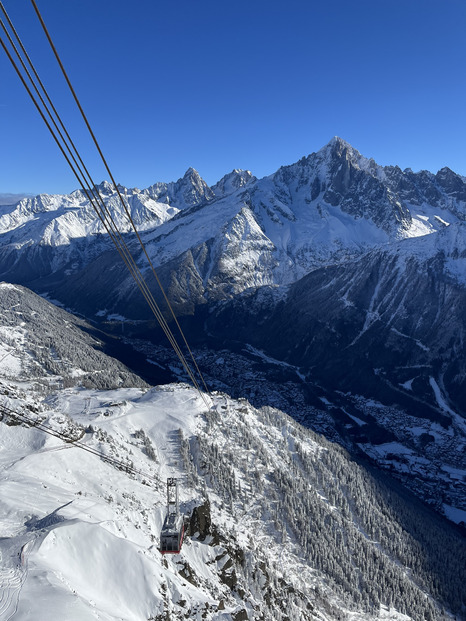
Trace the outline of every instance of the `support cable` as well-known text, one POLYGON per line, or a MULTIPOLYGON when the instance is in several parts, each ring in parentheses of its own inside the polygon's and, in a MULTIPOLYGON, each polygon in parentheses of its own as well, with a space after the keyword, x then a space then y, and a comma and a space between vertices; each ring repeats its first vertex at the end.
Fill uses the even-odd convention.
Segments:
MULTIPOLYGON (((145 298, 179 357, 182 353, 169 329, 163 316, 151 294, 126 245, 123 240, 121 246, 118 242, 116 235, 122 240, 121 235, 115 225, 113 230, 106 217, 95 203, 95 196, 85 190, 87 197, 100 219, 106 230, 142 292, 145 298)), ((19 69, 3 41, 0 36, 0 42, 17 73, 45 123, 74 174, 81 185, 82 181, 72 164, 69 158, 33 95, 19 69)), ((192 380, 193 378, 192 373, 184 362, 183 364, 192 380)), ((198 388, 196 380, 194 378, 194 386, 198 388)), ((105 206, 108 216, 109 212, 105 206)))
POLYGON ((159 286, 167 305, 188 350, 192 360, 205 388, 206 392, 210 395, 210 392, 205 382, 202 374, 196 362, 183 332, 154 267, 143 242, 135 225, 128 207, 122 196, 96 138, 68 76, 58 53, 50 35, 38 8, 35 0, 30 0, 33 6, 47 38, 56 58, 65 79, 79 109, 90 134, 118 195, 125 212, 129 220, 159 286))
MULTIPOLYGON (((72 147, 88 176, 90 181, 83 183, 62 147, 56 135, 50 126, 17 67, 2 40, 1 42, 9 58, 52 135, 74 173, 78 181, 82 185, 87 197, 103 224, 139 287, 144 287, 146 293, 142 292, 168 339, 184 366, 195 387, 199 390, 197 382, 185 361, 183 355, 160 310, 152 296, 124 241, 112 216, 104 202, 84 164, 74 144, 65 128, 42 83, 1 2, 0 7, 5 15, 22 49, 25 54, 33 72, 36 77, 58 120, 70 142, 72 147), (102 217, 103 212, 111 221, 110 227, 106 217, 102 217), (116 242, 115 235, 119 236, 120 245, 116 242), (100 208, 94 203, 93 199, 100 203, 100 208), (84 187, 87 183, 88 191, 84 187), (120 252, 123 247, 124 253, 120 252)), ((9 34, 1 20, 2 26, 8 37, 9 41, 21 63, 44 108, 56 129, 68 152, 79 170, 81 177, 85 177, 56 123, 50 110, 46 105, 9 34)))
MULTIPOLYGON (((0 36, 0 42, 14 68, 71 169, 118 251, 176 353, 196 389, 198 390, 206 405, 211 407, 200 390, 198 383, 174 337, 143 276, 125 242, 108 208, 105 204, 75 145, 65 127, 16 31, 1 2, 0 7, 5 16, 12 31, 40 87, 63 131, 60 130, 54 117, 41 94, 3 22, 0 17, 1 25, 11 45, 40 101, 56 131, 55 133, 4 42, 0 36)), ((179 324, 134 223, 128 208, 112 175, 64 69, 34 1, 32 0, 34 6, 69 86, 113 183, 128 218, 148 261, 187 348, 191 356, 192 360, 208 394, 210 393, 179 324)))
POLYGON ((74 446, 91 454, 98 457, 109 464, 134 475, 138 475, 149 480, 153 483, 159 483, 159 480, 153 475, 134 467, 129 464, 110 456, 105 455, 96 449, 90 447, 78 439, 74 440, 65 434, 56 430, 42 421, 38 421, 24 413, 17 412, 0 403, 0 412, 4 415, 15 419, 30 428, 34 428, 47 434, 57 438, 69 445, 74 446))

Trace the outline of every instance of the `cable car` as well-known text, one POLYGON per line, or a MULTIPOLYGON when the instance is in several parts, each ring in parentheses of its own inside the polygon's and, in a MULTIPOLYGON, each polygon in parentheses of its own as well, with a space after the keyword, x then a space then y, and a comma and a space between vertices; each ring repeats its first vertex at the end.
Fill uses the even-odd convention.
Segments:
POLYGON ((167 478, 167 513, 161 530, 160 539, 160 551, 162 554, 171 553, 175 554, 180 552, 182 546, 184 535, 184 521, 183 517, 179 512, 178 487, 178 483, 176 478, 167 478))

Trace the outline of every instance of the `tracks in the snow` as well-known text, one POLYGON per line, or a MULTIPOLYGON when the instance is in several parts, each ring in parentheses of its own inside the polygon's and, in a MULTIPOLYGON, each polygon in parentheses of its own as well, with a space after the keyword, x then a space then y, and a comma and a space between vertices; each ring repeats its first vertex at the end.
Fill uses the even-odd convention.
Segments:
POLYGON ((12 618, 17 611, 20 593, 27 576, 29 553, 33 545, 33 540, 27 542, 16 551, 12 545, 0 547, 0 620, 7 621, 12 618))

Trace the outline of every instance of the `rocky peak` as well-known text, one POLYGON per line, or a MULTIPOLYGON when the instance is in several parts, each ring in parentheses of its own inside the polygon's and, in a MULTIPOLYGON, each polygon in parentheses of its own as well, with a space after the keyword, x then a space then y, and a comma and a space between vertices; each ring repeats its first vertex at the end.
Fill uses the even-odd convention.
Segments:
POLYGON ((109 195, 114 193, 115 191, 113 184, 109 183, 110 182, 103 180, 100 184, 96 184, 95 186, 95 190, 96 190, 102 195, 109 195))
POLYGON ((369 163, 374 163, 373 160, 368 160, 362 156, 360 152, 343 139, 337 136, 336 136, 330 140, 328 144, 323 147, 316 155, 326 160, 330 163, 336 162, 341 163, 342 160, 352 164, 354 166, 360 168, 368 168, 369 163))
POLYGON ((144 190, 144 193, 158 202, 168 203, 180 209, 195 207, 205 204, 214 198, 213 192, 195 169, 191 167, 186 170, 184 176, 175 182, 165 183, 159 182, 144 190))
POLYGON ((387 173, 372 159, 367 159, 347 142, 336 135, 324 148, 299 162, 302 169, 306 169, 306 175, 310 188, 310 199, 314 201, 320 197, 327 204, 337 207, 357 218, 366 218, 371 220, 378 226, 387 231, 400 226, 405 229, 410 223, 409 211, 402 203, 391 185, 386 183, 387 176, 397 178, 403 177, 402 171, 397 167, 391 167, 387 173))
POLYGON ((463 178, 455 173, 449 167, 444 167, 435 174, 435 179, 438 184, 448 195, 453 196, 456 200, 466 201, 466 183, 463 178))
POLYGON ((189 180, 190 179, 201 180, 201 178, 197 170, 192 167, 189 167, 186 171, 183 177, 183 179, 189 180))
POLYGON ((229 195, 233 193, 237 190, 257 180, 256 178, 249 170, 235 169, 232 172, 226 175, 211 188, 216 198, 221 198, 229 195))
POLYGON ((350 144, 343 139, 338 136, 334 136, 327 144, 322 150, 330 151, 340 156, 345 152, 350 151, 355 151, 359 154, 350 144))
POLYGON ((179 179, 174 185, 173 189, 174 199, 178 199, 179 202, 183 202, 185 206, 198 206, 207 202, 214 198, 213 192, 195 169, 190 166, 185 173, 182 179, 179 179))

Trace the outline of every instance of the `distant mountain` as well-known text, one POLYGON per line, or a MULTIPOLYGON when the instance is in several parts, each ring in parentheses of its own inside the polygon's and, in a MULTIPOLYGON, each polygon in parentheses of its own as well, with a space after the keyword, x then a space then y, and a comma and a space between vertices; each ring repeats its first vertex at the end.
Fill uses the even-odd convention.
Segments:
MULTIPOLYGON (((435 175, 425 172, 417 173, 392 167, 383 168, 365 158, 341 139, 335 138, 322 150, 259 180, 246 171, 233 171, 210 189, 192 168, 176 183, 158 183, 142 191, 121 188, 138 229, 142 234, 155 265, 162 269, 169 265, 168 285, 182 298, 177 285, 187 279, 193 284, 194 305, 213 299, 227 298, 251 287, 294 282, 317 267, 337 263, 360 255, 369 249, 400 239, 434 232, 466 218, 466 180, 445 168, 435 175)), ((103 273, 98 288, 106 288, 106 251, 112 249, 100 222, 80 190, 68 196, 40 196, 0 210, 0 277, 47 290, 66 279, 70 287, 74 278, 84 282, 90 265, 96 264, 95 272, 103 273)), ((129 231, 129 225, 115 192, 108 183, 99 186, 103 198, 122 231, 129 231)), ((110 303, 113 291, 108 291, 110 303)))

